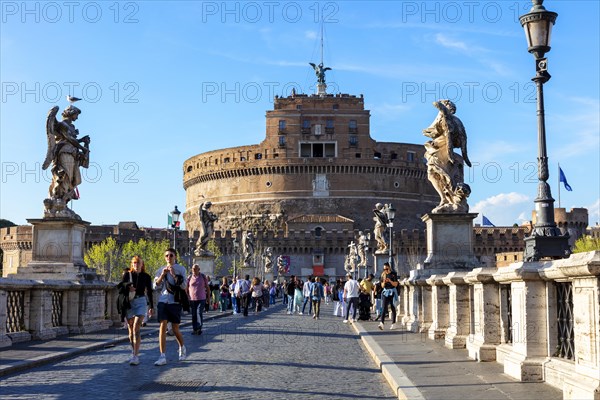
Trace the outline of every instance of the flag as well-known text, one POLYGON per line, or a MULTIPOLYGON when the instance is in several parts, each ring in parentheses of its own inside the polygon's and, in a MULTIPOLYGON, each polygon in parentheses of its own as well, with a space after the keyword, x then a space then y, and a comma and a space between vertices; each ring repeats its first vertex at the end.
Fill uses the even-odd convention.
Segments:
POLYGON ((560 182, 564 183, 565 189, 568 191, 572 191, 572 189, 570 185, 568 183, 563 171, 562 172, 562 168, 559 167, 559 173, 560 177, 559 180, 559 184, 560 182))
POLYGON ((482 216, 482 225, 485 226, 490 226, 495 227, 495 226, 488 218, 483 215, 482 216))
POLYGON ((168 227, 172 227, 172 217, 169 213, 168 216, 168 227))

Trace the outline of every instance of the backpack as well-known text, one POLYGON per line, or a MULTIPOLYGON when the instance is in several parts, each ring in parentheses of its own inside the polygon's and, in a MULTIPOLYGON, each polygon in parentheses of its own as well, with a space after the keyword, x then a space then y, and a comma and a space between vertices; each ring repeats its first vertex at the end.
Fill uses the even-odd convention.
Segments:
POLYGON ((314 299, 318 299, 320 294, 319 287, 317 282, 314 282, 311 290, 311 294, 313 298, 314 299))

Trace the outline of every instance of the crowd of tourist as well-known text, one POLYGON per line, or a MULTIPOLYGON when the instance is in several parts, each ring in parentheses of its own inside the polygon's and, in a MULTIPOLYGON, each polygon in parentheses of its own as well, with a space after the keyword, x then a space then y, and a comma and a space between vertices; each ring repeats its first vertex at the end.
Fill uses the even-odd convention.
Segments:
POLYGON ((398 278, 390 265, 385 263, 381 277, 376 282, 372 273, 365 279, 356 280, 350 272, 344 281, 340 279, 330 283, 318 277, 310 277, 304 281, 294 275, 278 284, 247 275, 242 278, 233 277, 232 281, 225 277, 218 281, 214 281, 200 271, 199 265, 193 264, 189 276, 184 267, 176 263, 176 251, 170 248, 165 251, 165 265, 157 271, 153 280, 145 271, 143 260, 137 256, 133 257, 130 268, 125 271, 119 286, 118 308, 128 332, 132 351, 128 361, 131 366, 139 365, 140 329, 154 313, 153 288, 158 294, 156 314, 159 325, 159 357, 154 365, 161 366, 166 364, 166 335, 174 336, 179 346, 178 357, 181 362, 188 357, 184 338, 179 328, 182 312, 190 312, 192 317, 192 335, 201 335, 205 313, 211 311, 224 312, 231 309, 233 313, 248 316, 250 311, 257 314, 267 309, 280 298, 288 315, 308 315, 317 320, 321 317, 321 305, 333 303, 333 316, 344 318, 342 323, 351 323, 358 320, 379 321, 378 329, 384 329, 386 315, 391 307, 391 329, 395 329, 398 278), (371 311, 375 311, 375 317, 371 318, 371 311))

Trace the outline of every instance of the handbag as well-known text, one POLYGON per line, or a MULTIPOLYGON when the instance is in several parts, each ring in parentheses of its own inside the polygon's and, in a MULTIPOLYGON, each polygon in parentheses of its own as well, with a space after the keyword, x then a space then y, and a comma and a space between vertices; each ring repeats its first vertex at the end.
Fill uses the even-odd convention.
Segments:
MULTIPOLYGON (((136 295, 136 291, 135 290, 133 291, 129 290, 128 296, 130 303, 134 299, 136 295)), ((133 284, 132 275, 130 270, 129 275, 129 279, 132 284, 133 284)))

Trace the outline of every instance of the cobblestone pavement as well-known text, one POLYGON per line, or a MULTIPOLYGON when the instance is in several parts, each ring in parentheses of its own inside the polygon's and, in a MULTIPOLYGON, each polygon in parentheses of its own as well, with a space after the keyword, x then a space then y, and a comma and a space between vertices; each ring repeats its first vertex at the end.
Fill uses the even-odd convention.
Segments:
POLYGON ((280 304, 264 312, 245 318, 239 315, 207 321, 202 336, 191 336, 189 327, 183 329, 189 359, 182 362, 177 361, 177 344, 171 336, 167 342, 167 366, 157 367, 153 365, 158 356, 158 340, 156 335, 144 337, 141 350, 141 365, 133 367, 126 363, 131 349, 127 343, 96 351, 0 378, 0 398, 5 399, 78 399, 84 398, 137 399, 308 399, 392 399, 397 398, 350 326, 341 323, 341 319, 331 316, 331 305, 324 305, 320 320, 314 320, 310 316, 288 315, 280 304))

